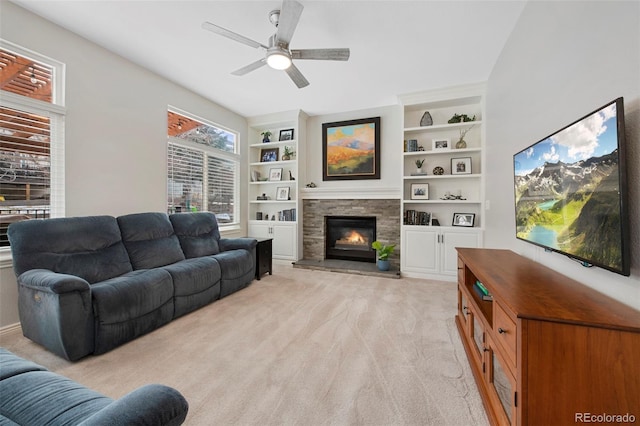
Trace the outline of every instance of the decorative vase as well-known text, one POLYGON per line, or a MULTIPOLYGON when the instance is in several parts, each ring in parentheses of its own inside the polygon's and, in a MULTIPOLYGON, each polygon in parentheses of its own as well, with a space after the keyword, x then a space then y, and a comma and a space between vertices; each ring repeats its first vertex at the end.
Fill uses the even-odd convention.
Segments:
POLYGON ((463 149, 467 147, 467 145, 466 141, 463 140, 465 139, 461 139, 456 143, 455 148, 458 149, 463 149))
POLYGON ((429 112, 427 110, 423 115, 420 122, 420 126, 430 126, 433 124, 433 120, 429 112))
POLYGON ((422 174, 422 168, 417 168, 416 171, 417 174, 422 174))
POLYGON ((267 143, 271 141, 270 140, 269 136, 264 136, 262 141, 263 143, 267 143))
POLYGON ((283 161, 287 161, 291 159, 289 155, 283 155, 282 158, 283 161))
POLYGON ((390 267, 390 261, 388 260, 382 260, 378 259, 377 262, 377 266, 380 271, 388 271, 390 267))

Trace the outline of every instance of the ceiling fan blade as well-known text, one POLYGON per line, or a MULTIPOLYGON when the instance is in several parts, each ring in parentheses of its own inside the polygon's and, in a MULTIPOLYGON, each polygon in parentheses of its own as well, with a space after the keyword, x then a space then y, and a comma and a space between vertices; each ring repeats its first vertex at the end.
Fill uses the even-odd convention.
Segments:
POLYGON ((347 48, 329 48, 325 49, 313 49, 291 50, 291 59, 316 60, 326 60, 347 61, 350 56, 350 50, 347 48))
POLYGON ((296 28, 302 12, 304 8, 302 4, 294 0, 284 0, 282 6, 279 18, 279 21, 276 34, 276 40, 281 43, 283 43, 288 46, 293 36, 293 34, 296 28))
POLYGON ((264 45, 253 40, 236 33, 212 23, 208 22, 204 22, 202 25, 202 28, 223 36, 233 40, 244 44, 254 48, 262 48, 266 50, 267 46, 264 45))
POLYGON ((233 75, 240 76, 244 75, 261 67, 265 65, 266 63, 266 58, 263 58, 259 60, 239 69, 230 73, 233 75))
POLYGON ((303 88, 309 85, 308 80, 304 77, 300 71, 296 66, 292 64, 289 68, 285 69, 285 71, 294 82, 298 88, 303 88))

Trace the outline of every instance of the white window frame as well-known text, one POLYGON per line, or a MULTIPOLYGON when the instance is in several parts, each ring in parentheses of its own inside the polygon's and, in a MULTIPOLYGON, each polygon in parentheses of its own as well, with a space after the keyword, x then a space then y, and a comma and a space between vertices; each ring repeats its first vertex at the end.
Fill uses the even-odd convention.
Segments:
MULTIPOLYGON (((190 113, 175 107, 169 106, 168 111, 172 112, 197 121, 203 124, 220 129, 235 135, 234 152, 225 151, 212 147, 175 137, 167 136, 167 160, 169 155, 168 148, 169 144, 178 145, 190 149, 199 151, 207 155, 234 162, 236 165, 236 172, 233 191, 234 201, 234 207, 233 222, 218 224, 221 232, 240 228, 241 207, 240 204, 240 189, 239 180, 241 161, 239 144, 240 138, 239 132, 190 113)), ((203 205, 208 206, 208 193, 207 189, 208 183, 208 162, 205 157, 203 164, 203 205)), ((168 184, 168 169, 166 181, 168 184)))
MULTIPOLYGON (((65 217, 65 117, 66 113, 65 100, 65 64, 0 38, 0 48, 47 65, 52 68, 52 103, 26 97, 2 90, 0 90, 0 106, 48 117, 50 121, 50 199, 50 217, 65 217)), ((0 259, 4 258, 11 250, 10 246, 0 248, 0 259)))

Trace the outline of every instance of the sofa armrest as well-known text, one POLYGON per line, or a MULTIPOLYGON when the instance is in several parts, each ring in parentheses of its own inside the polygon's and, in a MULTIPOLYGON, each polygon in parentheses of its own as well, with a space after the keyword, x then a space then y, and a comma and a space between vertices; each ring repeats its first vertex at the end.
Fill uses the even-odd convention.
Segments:
POLYGON ((221 238, 219 241, 219 246, 221 251, 226 251, 236 249, 245 249, 251 252, 254 250, 257 244, 257 240, 254 238, 221 238))
POLYGON ((80 425, 84 426, 95 425, 129 425, 134 426, 148 425, 152 426, 161 425, 181 425, 185 420, 188 410, 188 403, 181 393, 170 387, 157 384, 150 384, 137 389, 125 395, 102 409, 83 421, 80 425))
POLYGON ((58 273, 43 269, 33 269, 18 275, 18 310, 23 335, 60 356, 69 360, 74 361, 94 351, 94 318, 90 283, 85 280, 76 276, 58 273))
POLYGON ((36 290, 60 294, 76 291, 90 291, 90 284, 82 278, 72 275, 57 273, 44 269, 33 269, 25 272, 18 277, 18 284, 36 290))

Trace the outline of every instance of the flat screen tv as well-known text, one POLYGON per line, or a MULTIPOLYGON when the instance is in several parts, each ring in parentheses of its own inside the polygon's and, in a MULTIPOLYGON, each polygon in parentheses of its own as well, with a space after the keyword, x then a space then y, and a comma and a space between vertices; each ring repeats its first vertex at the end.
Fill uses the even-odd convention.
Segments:
POLYGON ((528 147, 514 155, 516 235, 519 239, 568 256, 586 266, 597 266, 625 276, 630 276, 629 221, 627 207, 627 185, 625 161, 624 99, 620 97, 528 147))

